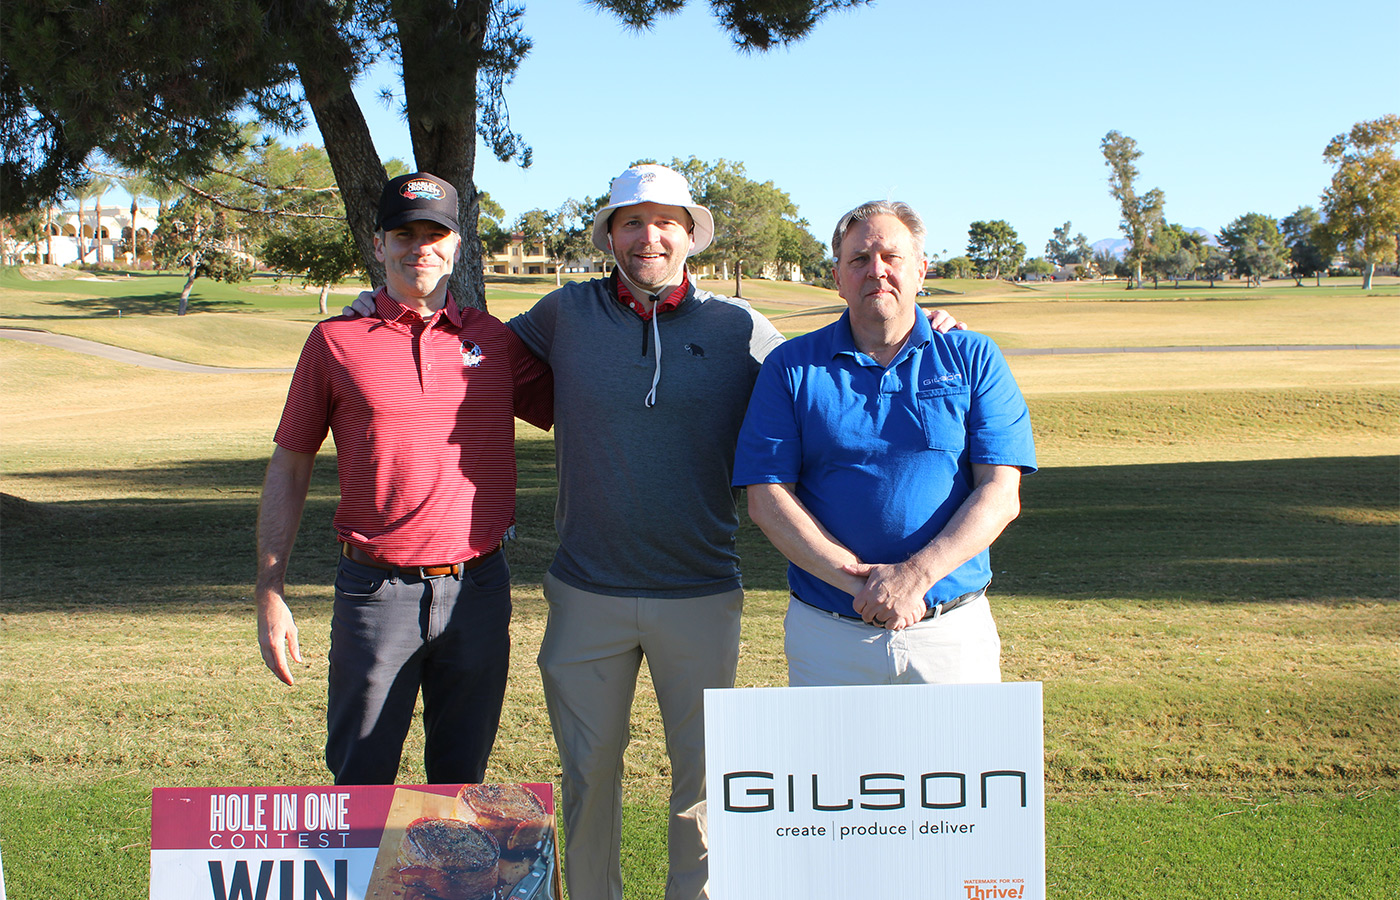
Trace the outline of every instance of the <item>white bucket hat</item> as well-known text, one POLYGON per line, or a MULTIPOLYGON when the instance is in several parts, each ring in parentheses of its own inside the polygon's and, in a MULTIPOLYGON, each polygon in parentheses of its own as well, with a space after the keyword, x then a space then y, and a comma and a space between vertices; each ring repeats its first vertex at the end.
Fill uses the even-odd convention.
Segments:
POLYGON ((616 209, 648 202, 685 208, 690 214, 694 223, 694 244, 688 255, 699 254, 711 244, 714 234, 714 220, 708 209, 693 202, 688 183, 681 174, 666 166, 648 164, 631 167, 612 181, 609 203, 598 210, 592 228, 592 242, 595 247, 605 252, 612 252, 608 242, 608 229, 611 213, 616 209))

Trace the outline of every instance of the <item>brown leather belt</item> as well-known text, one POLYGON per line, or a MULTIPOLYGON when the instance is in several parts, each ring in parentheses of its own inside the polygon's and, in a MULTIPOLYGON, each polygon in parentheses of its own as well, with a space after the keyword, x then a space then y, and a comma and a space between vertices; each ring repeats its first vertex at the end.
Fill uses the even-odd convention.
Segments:
POLYGON ((924 619, 936 619, 968 602, 977 599, 985 593, 986 587, 975 591, 969 592, 941 603, 933 607, 924 615, 924 619))
POLYGON ((342 542, 342 551, 344 556, 354 562, 370 567, 388 571, 414 575, 425 578, 461 574, 479 567, 501 550, 501 544, 491 550, 459 563, 424 566, 407 566, 390 563, 375 556, 359 546, 342 542))

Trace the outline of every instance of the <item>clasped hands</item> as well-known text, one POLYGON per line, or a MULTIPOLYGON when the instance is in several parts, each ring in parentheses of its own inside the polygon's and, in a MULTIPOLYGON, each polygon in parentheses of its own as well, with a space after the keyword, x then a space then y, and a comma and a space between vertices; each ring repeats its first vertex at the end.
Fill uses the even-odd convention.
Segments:
POLYGON ((900 630, 921 621, 928 611, 925 595, 927 587, 912 563, 908 561, 897 564, 880 564, 852 563, 841 567, 843 572, 864 580, 864 585, 854 596, 853 604, 855 612, 868 624, 893 630, 900 630))

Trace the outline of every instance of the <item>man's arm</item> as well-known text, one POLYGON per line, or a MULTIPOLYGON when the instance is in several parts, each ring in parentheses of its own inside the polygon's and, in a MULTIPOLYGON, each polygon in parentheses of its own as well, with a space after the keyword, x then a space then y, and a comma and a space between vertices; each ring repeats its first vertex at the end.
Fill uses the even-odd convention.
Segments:
POLYGON ((867 578, 865 586, 854 598, 854 608, 866 622, 898 630, 918 622, 928 610, 923 596, 938 581, 991 545, 1020 511, 1019 490, 1021 471, 1017 466, 973 464, 974 489, 945 526, 930 542, 904 562, 895 564, 850 564, 843 568, 849 575, 867 578))
POLYGON ((266 472, 257 522, 257 578, 255 593, 258 615, 258 636, 261 653, 268 668, 282 681, 289 685, 295 683, 286 657, 300 664, 302 660, 296 625, 283 597, 285 573, 307 497, 315 454, 297 452, 276 446, 266 472))
POLYGON ((554 408, 554 381, 552 369, 542 358, 534 354, 514 330, 507 326, 505 332, 508 344, 514 389, 513 400, 514 412, 517 417, 547 432, 553 426, 554 408))
POLYGON ((850 570, 861 562, 856 555, 837 540, 811 513, 796 495, 792 484, 759 483, 747 486, 749 516, 760 528, 768 539, 790 562, 842 591, 854 595, 862 591, 865 586, 865 577, 850 570))

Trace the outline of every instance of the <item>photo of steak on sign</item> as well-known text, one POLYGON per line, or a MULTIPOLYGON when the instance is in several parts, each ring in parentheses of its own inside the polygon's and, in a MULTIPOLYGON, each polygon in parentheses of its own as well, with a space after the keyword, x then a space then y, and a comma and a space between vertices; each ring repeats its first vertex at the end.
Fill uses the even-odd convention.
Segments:
POLYGON ((517 889, 524 882, 532 889, 544 880, 539 877, 553 860, 553 818, 538 797, 521 785, 464 785, 456 796, 451 816, 424 815, 413 820, 404 830, 398 849, 397 866, 381 878, 385 886, 396 882, 406 889, 401 896, 413 900, 416 895, 432 900, 481 900, 537 896, 517 889))

